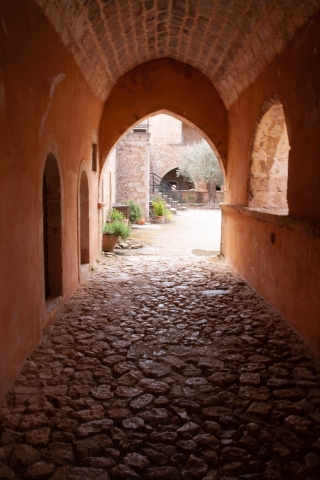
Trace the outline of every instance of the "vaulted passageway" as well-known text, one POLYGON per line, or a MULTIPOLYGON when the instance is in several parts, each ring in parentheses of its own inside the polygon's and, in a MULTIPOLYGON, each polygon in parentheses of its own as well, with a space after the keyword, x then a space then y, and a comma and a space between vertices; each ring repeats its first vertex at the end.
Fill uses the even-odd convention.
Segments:
POLYGON ((320 464, 320 420, 318 411, 320 399, 320 366, 301 341, 276 313, 225 264, 191 257, 153 257, 102 258, 96 269, 78 289, 27 361, 21 373, 0 407, 1 461, 0 478, 13 478, 86 480, 143 479, 156 480, 244 478, 269 479, 317 478, 320 464))
MULTIPOLYGON (((103 201, 99 198, 99 180, 112 148, 130 127, 155 112, 168 111, 197 127, 218 151, 226 176, 226 203, 223 207, 223 251, 227 262, 291 324, 316 352, 320 352, 320 308, 319 295, 320 273, 320 136, 320 74, 319 63, 320 41, 320 0, 269 1, 179 0, 12 0, 0 2, 0 253, 0 397, 7 392, 27 357, 38 343, 52 319, 71 296, 92 265, 80 262, 95 259, 100 255, 103 201), (266 107, 282 104, 288 140, 280 143, 290 148, 287 168, 277 178, 274 160, 280 150, 270 152, 262 170, 271 166, 269 178, 255 176, 253 165, 262 158, 256 151, 260 123, 263 136, 266 107), (282 211, 270 212, 265 202, 250 203, 255 196, 254 184, 272 184, 281 191, 282 211), (49 184, 43 182, 44 162, 54 156, 59 174, 54 211, 58 211, 50 219, 49 184), (79 187, 82 169, 88 177, 83 192, 88 192, 82 217, 79 207, 79 187), (57 297, 49 313, 45 297, 50 294, 57 297), (50 245, 54 235, 54 254, 50 245), (50 275, 56 283, 50 287, 50 275), (81 229, 83 254, 81 259, 81 229)), ((112 201, 116 193, 110 182, 105 194, 112 201)), ((108 164, 104 171, 111 176, 108 164)))

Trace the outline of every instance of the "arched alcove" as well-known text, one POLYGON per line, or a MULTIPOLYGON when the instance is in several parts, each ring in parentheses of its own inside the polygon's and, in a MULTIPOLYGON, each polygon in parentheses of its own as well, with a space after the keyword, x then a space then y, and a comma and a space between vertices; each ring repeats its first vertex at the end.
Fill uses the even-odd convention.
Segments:
POLYGON ((281 104, 277 104, 272 106, 263 116, 257 128, 253 146, 251 164, 249 184, 249 200, 248 204, 250 207, 276 209, 288 211, 287 194, 288 170, 288 158, 290 148, 285 118, 283 108, 281 104))
POLYGON ((63 290, 62 283, 62 231, 61 208, 61 187, 60 176, 57 162, 53 154, 47 155, 43 178, 43 192, 42 196, 43 214, 43 241, 44 263, 44 276, 45 298, 52 296, 60 296, 63 290))
POLYGON ((80 226, 79 230, 80 236, 80 264, 86 264, 90 262, 90 249, 89 240, 90 236, 89 227, 89 188, 87 174, 83 171, 81 174, 79 188, 79 216, 80 226))
POLYGON ((177 176, 176 172, 177 174, 178 167, 173 169, 168 172, 163 176, 163 180, 164 180, 177 188, 177 190, 189 190, 190 188, 194 188, 194 184, 185 180, 182 176, 177 176))

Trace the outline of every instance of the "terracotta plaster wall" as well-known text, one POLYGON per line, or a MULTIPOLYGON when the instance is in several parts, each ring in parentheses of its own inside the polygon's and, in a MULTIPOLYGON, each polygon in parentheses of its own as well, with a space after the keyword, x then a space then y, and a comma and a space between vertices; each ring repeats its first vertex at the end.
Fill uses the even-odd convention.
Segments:
MULTIPOLYGON (((248 178, 250 162, 250 153, 257 124, 272 99, 281 100, 286 119, 290 147, 288 181, 288 196, 289 215, 319 221, 320 217, 320 70, 319 65, 320 43, 320 16, 310 21, 306 28, 299 32, 283 54, 277 57, 252 86, 245 91, 229 111, 229 148, 227 186, 228 196, 226 200, 229 204, 247 205, 248 178)), ((225 225, 223 243, 227 260, 236 268, 245 279, 273 305, 283 313, 288 320, 314 349, 320 353, 319 268, 320 237, 295 232, 277 227, 275 245, 270 245, 270 233, 275 227, 267 223, 250 219, 240 214, 225 213, 225 225)))
POLYGON ((320 238, 276 226, 272 224, 247 217, 241 214, 229 213, 226 220, 227 228, 226 257, 241 274, 249 284, 262 294, 267 301, 276 307, 276 308, 302 336, 316 352, 320 353, 320 305, 319 296, 320 274, 320 238), (271 242, 271 234, 275 235, 274 243, 271 242))
MULTIPOLYGON (((97 131, 103 104, 93 96, 73 60, 40 10, 31 0, 0 2, 0 203, 0 361, 0 397, 4 394, 17 374, 25 358, 40 339, 47 318, 45 312, 42 235, 42 180, 45 161, 48 153, 53 153, 57 159, 61 175, 62 195, 63 290, 64 299, 70 296, 79 282, 78 205, 78 177, 81 160, 86 160, 90 172, 92 129, 97 131)), ((91 257, 95 258, 98 248, 96 202, 90 201, 91 247, 91 257)), ((89 179, 90 198, 97 198, 98 174, 90 174, 89 179)))
POLYGON ((164 58, 144 63, 134 68, 121 77, 111 91, 106 101, 99 131, 100 151, 103 162, 115 144, 132 126, 148 116, 158 113, 169 113, 192 124, 206 139, 218 153, 225 168, 226 164, 228 137, 228 122, 227 111, 216 89, 206 76, 190 65, 168 58, 164 58))

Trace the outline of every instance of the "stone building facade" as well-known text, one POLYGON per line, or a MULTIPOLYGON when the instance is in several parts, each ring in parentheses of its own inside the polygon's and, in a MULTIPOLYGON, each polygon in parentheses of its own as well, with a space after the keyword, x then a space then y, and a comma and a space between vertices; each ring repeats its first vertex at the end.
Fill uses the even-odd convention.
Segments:
MULTIPOLYGON (((162 178, 170 171, 180 166, 182 162, 182 157, 187 151, 190 148, 188 143, 184 142, 183 131, 183 127, 184 123, 180 120, 172 116, 164 114, 160 114, 149 118, 150 144, 150 171, 153 172, 162 178)), ((191 143, 193 143, 201 141, 203 137, 195 131, 196 136, 191 143)))
POLYGON ((183 203, 206 201, 206 189, 204 184, 192 185, 181 177, 177 177, 175 171, 182 164, 183 156, 190 148, 193 143, 200 142, 203 138, 196 130, 173 116, 162 113, 144 120, 142 128, 134 128, 121 139, 115 148, 116 154, 116 202, 121 203, 131 197, 143 206, 144 216, 148 219, 149 187, 149 173, 153 173, 169 182, 175 183, 178 189, 183 190, 183 203), (192 195, 188 195, 191 187, 195 187, 192 195))
POLYGON ((130 132, 121 139, 116 148, 116 202, 121 203, 132 198, 141 205, 145 217, 148 218, 149 206, 149 181, 150 163, 149 144, 150 134, 146 132, 130 132))

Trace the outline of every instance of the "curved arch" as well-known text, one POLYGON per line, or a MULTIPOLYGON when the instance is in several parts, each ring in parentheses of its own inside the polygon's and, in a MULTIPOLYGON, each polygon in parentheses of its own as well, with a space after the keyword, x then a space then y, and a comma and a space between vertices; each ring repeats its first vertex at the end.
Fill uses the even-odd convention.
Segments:
POLYGON ((90 240, 89 201, 89 190, 88 171, 87 164, 84 160, 80 166, 78 181, 78 220, 79 228, 78 226, 79 238, 79 254, 80 264, 88 264, 90 261, 90 240))
POLYGON ((190 188, 195 188, 194 184, 195 183, 186 181, 183 177, 179 176, 179 177, 176 176, 176 172, 178 168, 178 166, 171 169, 165 173, 162 177, 162 179, 166 181, 166 182, 176 186, 177 190, 190 190, 190 188))
POLYGON ((251 153, 251 163, 249 177, 249 189, 248 206, 253 207, 279 209, 288 211, 287 194, 288 172, 288 160, 290 148, 285 116, 282 104, 278 101, 272 100, 265 105, 262 111, 262 115, 255 132, 251 153))
POLYGON ((112 90, 105 104, 99 131, 99 137, 101 157, 101 169, 109 152, 122 135, 134 125, 146 117, 165 111, 186 121, 203 134, 209 143, 218 152, 225 171, 227 166, 228 118, 227 111, 217 91, 207 77, 198 70, 189 65, 169 58, 165 58, 144 63, 128 72, 120 78, 112 90))

